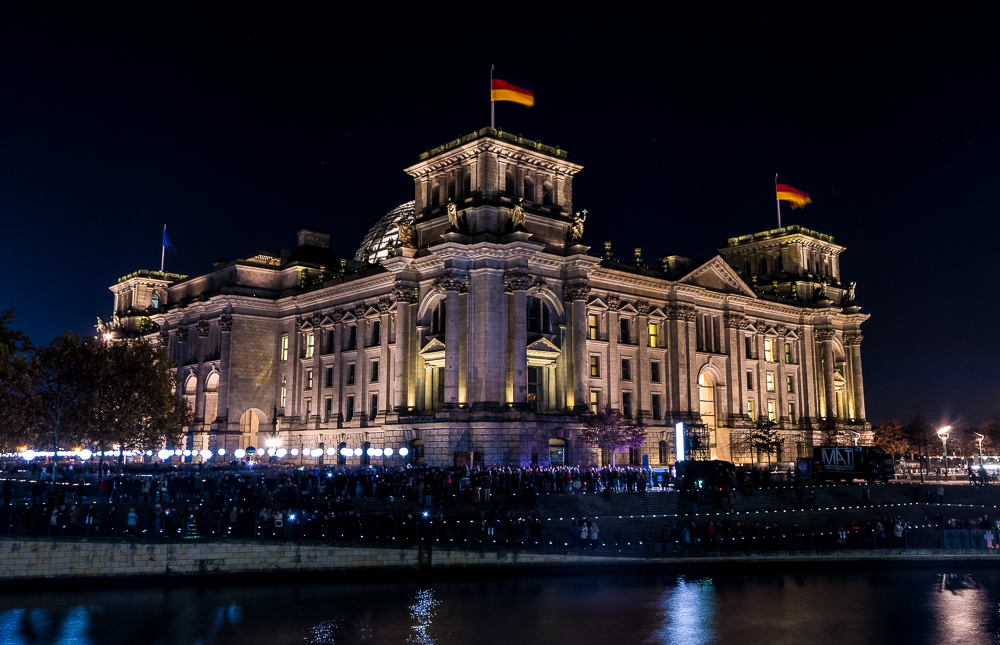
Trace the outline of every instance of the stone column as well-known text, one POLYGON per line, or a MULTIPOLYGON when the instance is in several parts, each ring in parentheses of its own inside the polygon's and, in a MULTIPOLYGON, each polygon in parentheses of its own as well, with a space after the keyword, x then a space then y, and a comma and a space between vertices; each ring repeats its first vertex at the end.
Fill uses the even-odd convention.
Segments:
POLYGON ((344 342, 344 327, 342 321, 343 313, 339 311, 335 311, 331 317, 334 322, 334 361, 333 365, 334 371, 333 390, 334 394, 330 423, 336 428, 342 421, 343 391, 342 383, 343 379, 343 371, 342 350, 344 342))
POLYGON ((511 353, 513 366, 512 375, 513 404, 515 408, 524 408, 527 404, 527 339, 526 316, 526 291, 532 280, 528 274, 521 272, 510 272, 505 275, 505 281, 507 288, 513 292, 513 318, 512 349, 511 353))
POLYGON ((587 390, 586 380, 588 376, 587 343, 587 326, 586 303, 591 287, 586 283, 578 283, 565 286, 564 291, 572 303, 573 314, 572 323, 572 332, 574 367, 574 411, 588 411, 588 402, 586 398, 587 390))
MULTIPOLYGON (((608 364, 604 366, 604 379, 606 383, 607 400, 604 405, 615 410, 621 410, 621 401, 620 357, 618 346, 620 331, 620 298, 615 294, 608 294, 607 298, 608 310, 608 364)), ((588 361, 584 366, 585 373, 589 378, 589 356, 588 361)))
POLYGON ((648 350, 649 342, 649 334, 648 315, 650 308, 648 301, 640 300, 635 305, 638 312, 637 321, 638 348, 637 357, 638 365, 633 366, 636 397, 635 405, 637 418, 646 421, 645 417, 639 416, 645 413, 651 415, 651 405, 646 405, 644 385, 649 382, 649 354, 648 350))
POLYGON ((744 331, 749 323, 743 314, 734 312, 725 314, 724 319, 724 324, 726 331, 726 351, 728 358, 728 377, 730 386, 728 391, 729 416, 732 418, 743 415, 743 401, 745 394, 745 362, 744 331))
POLYGON ((827 420, 833 420, 837 419, 837 410, 836 395, 834 377, 834 343, 835 333, 833 329, 816 330, 816 337, 822 344, 822 353, 823 369, 826 405, 826 416, 827 420))
POLYGON ((470 337, 469 354, 470 368, 466 373, 473 378, 467 387, 467 399, 473 410, 501 410, 505 399, 506 371, 504 367, 506 360, 506 321, 500 313, 504 310, 500 298, 507 298, 502 284, 503 274, 499 268, 476 268, 471 271, 469 292, 474 301, 468 311, 470 325, 466 332, 470 337))
MULTIPOLYGON (((409 345, 408 341, 410 328, 409 316, 410 304, 417 299, 417 287, 398 285, 394 288, 393 295, 396 301, 395 329, 393 355, 392 406, 397 413, 406 411, 408 386, 407 371, 407 360, 409 345)), ((387 328, 384 333, 389 333, 387 328)))
POLYGON ((440 284, 447 293, 446 301, 447 313, 445 335, 445 377, 444 400, 445 407, 457 407, 459 391, 459 367, 461 335, 461 324, 459 296, 460 292, 466 288, 468 283, 468 276, 452 273, 447 273, 440 280, 440 284))
POLYGON ((429 365, 424 365, 424 411, 429 412, 433 411, 433 398, 434 394, 433 379, 433 374, 434 368, 429 365))
POLYGON ((204 358, 207 350, 209 331, 210 327, 208 322, 204 321, 200 321, 197 325, 197 331, 198 339, 196 344, 197 378, 195 406, 195 422, 204 429, 205 407, 205 387, 207 374, 206 374, 204 358))
POLYGON ((378 418, 384 420, 386 412, 396 409, 396 399, 402 388, 389 386, 395 379, 400 370, 401 364, 396 360, 399 353, 394 350, 391 361, 389 351, 390 322, 392 317, 389 312, 392 308, 392 302, 390 298, 382 298, 377 305, 380 312, 379 381, 376 388, 379 394, 379 405, 380 411, 378 418))
POLYGON ((414 381, 413 395, 414 405, 424 410, 431 409, 425 405, 426 395, 426 391, 431 387, 426 378, 426 365, 423 358, 418 351, 425 346, 427 337, 430 327, 425 325, 417 325, 415 330, 416 334, 416 341, 411 351, 413 364, 411 374, 414 381))
POLYGON ((857 421, 864 421, 866 417, 863 385, 862 366, 860 354, 860 345, 863 338, 863 334, 857 333, 845 337, 846 344, 849 346, 851 366, 853 379, 854 405, 855 416, 857 421))
POLYGON ((228 451, 234 450, 238 445, 230 447, 228 440, 229 414, 229 388, 231 380, 230 372, 232 367, 231 362, 231 347, 232 315, 224 312, 219 318, 220 340, 220 358, 219 362, 220 372, 217 405, 217 416, 216 420, 219 430, 224 434, 223 447, 228 451))

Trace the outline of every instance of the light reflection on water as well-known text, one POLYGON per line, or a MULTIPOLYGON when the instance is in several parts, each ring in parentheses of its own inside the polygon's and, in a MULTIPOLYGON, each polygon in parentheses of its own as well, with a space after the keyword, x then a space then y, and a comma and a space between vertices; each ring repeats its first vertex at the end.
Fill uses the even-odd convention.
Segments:
POLYGON ((713 581, 709 578, 689 580, 682 576, 676 579, 675 584, 664 589, 660 599, 663 623, 651 642, 677 645, 703 645, 714 641, 715 602, 716 598, 713 581))
POLYGON ((689 576, 608 574, 581 576, 439 580, 429 586, 412 582, 346 583, 295 585, 75 591, 0 595, 0 645, 215 645, 219 644, 262 645, 297 642, 313 645, 352 645, 362 643, 406 643, 413 645, 544 643, 614 642, 689 645, 736 643, 740 645, 848 645, 886 642, 936 645, 1000 643, 1000 569, 967 571, 863 571, 689 576))

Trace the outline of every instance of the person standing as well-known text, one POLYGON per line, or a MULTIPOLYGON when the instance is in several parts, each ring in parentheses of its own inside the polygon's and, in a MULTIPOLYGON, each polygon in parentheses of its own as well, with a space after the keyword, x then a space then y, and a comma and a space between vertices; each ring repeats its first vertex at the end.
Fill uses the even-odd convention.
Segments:
POLYGON ((590 523, 589 537, 591 545, 591 551, 596 550, 599 533, 599 528, 596 521, 590 523))
POLYGON ((580 541, 582 544, 582 548, 586 550, 587 546, 589 537, 589 523, 585 518, 580 525, 580 541))
POLYGON ((943 485, 939 484, 937 488, 938 501, 939 505, 943 503, 945 490, 943 485))

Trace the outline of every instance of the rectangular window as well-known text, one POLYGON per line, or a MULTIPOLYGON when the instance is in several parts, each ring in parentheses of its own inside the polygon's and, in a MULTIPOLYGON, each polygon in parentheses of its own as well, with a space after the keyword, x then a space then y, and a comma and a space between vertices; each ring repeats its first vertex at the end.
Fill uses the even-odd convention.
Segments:
POLYGON ((348 345, 347 350, 352 350, 356 349, 357 345, 357 325, 353 325, 349 327, 348 345))
POLYGON ((793 364, 792 355, 792 347, 791 343, 786 342, 784 345, 785 351, 785 360, 786 364, 793 364))
POLYGON ((312 409, 312 399, 305 399, 305 421, 309 421, 311 417, 312 409))
POLYGON ((590 375, 592 378, 596 378, 600 376, 600 357, 593 355, 590 358, 590 375))
POLYGON ((325 404, 324 421, 329 422, 332 416, 332 406, 333 400, 330 396, 325 399, 325 404))
POLYGON ((794 375, 786 375, 786 384, 787 392, 792 393, 794 392, 794 375))
POLYGON ((372 324, 371 337, 371 346, 377 346, 381 344, 380 333, 380 321, 375 320, 372 324))
POLYGON ((652 406, 652 415, 654 420, 661 420, 661 396, 658 394, 653 394, 651 402, 652 406))
POLYGON ((314 356, 315 348, 315 333, 308 333, 306 336, 306 358, 311 358, 314 356))
POLYGON ((289 338, 287 335, 283 335, 281 339, 281 361, 287 361, 288 357, 289 342, 289 338))
POLYGON ((764 344, 765 361, 770 362, 775 362, 774 355, 774 341, 770 339, 765 339, 764 344))
POLYGON ((623 358, 621 361, 621 376, 622 380, 631 380, 631 361, 627 358, 623 358))
POLYGON ((749 370, 746 373, 746 387, 748 391, 753 391, 753 371, 749 370))
POLYGON ((379 361, 374 359, 371 363, 371 382, 379 382, 379 361))
POLYGON ((794 403, 790 402, 788 404, 788 415, 790 423, 795 423, 795 408, 794 403))
POLYGON ((651 382, 656 383, 661 382, 660 369, 660 363, 657 361, 651 361, 650 368, 651 382))
POLYGON ((745 336, 745 354, 746 358, 753 358, 753 345, 751 336, 745 336))
POLYGON ((751 421, 755 421, 755 414, 754 399, 747 399, 747 412, 748 416, 751 421))
POLYGON ((589 314, 588 317, 588 338, 592 340, 598 340, 598 316, 595 314, 589 314))
POLYGON ((333 387, 333 381, 334 371, 333 367, 326 367, 326 387, 333 387))
POLYGON ((305 377, 305 390, 311 390, 313 386, 313 370, 309 369, 310 370, 306 370, 305 377))
POLYGON ((620 321, 620 335, 619 342, 626 344, 630 344, 630 329, 629 320, 623 317, 620 321))
POLYGON ((327 336, 326 351, 328 353, 332 353, 335 351, 334 332, 332 329, 327 332, 327 336))
POLYGON ((766 372, 766 392, 775 392, 774 372, 766 372))
POLYGON ((659 346, 658 337, 658 324, 654 322, 650 322, 648 326, 649 332, 649 347, 655 348, 659 346))
POLYGON ((353 385, 355 382, 355 364, 352 363, 348 365, 347 385, 353 385))
POLYGON ((354 409, 354 395, 348 395, 346 399, 346 409, 344 417, 344 421, 350 421, 353 419, 354 409))
POLYGON ((775 404, 773 400, 769 400, 767 403, 767 412, 768 420, 772 422, 776 422, 775 415, 775 404))
POLYGON ((590 390, 590 406, 591 412, 595 414, 600 411, 600 391, 596 390, 590 390))
POLYGON ((626 418, 632 418, 632 395, 628 392, 624 392, 622 395, 622 415, 626 418))
POLYGON ((282 379, 280 393, 280 407, 286 407, 287 391, 287 376, 282 374, 282 379))
POLYGON ((378 394, 371 394, 370 401, 369 420, 375 420, 378 412, 378 394))

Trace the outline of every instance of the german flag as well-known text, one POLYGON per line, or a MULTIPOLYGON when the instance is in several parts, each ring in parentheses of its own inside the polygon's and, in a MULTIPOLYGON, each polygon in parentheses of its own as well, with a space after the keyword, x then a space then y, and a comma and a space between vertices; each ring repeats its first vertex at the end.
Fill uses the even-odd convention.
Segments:
POLYGON ((534 105, 534 95, 532 91, 502 80, 497 79, 493 79, 491 86, 491 101, 506 101, 518 103, 530 107, 534 105))
POLYGON ((802 208, 807 204, 811 203, 810 195, 791 186, 783 184, 776 184, 777 200, 791 202, 792 209, 802 208))

